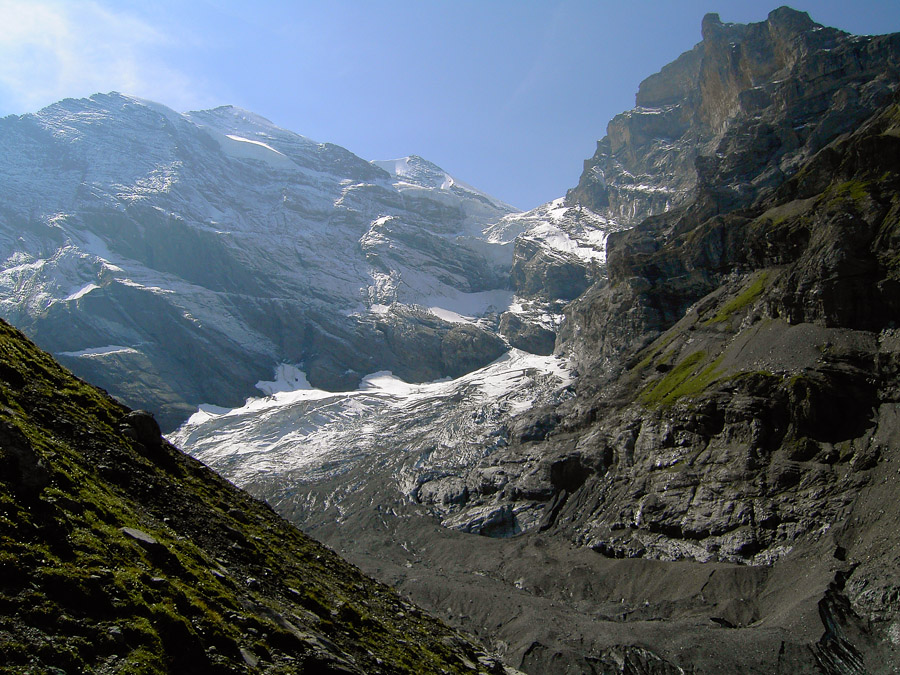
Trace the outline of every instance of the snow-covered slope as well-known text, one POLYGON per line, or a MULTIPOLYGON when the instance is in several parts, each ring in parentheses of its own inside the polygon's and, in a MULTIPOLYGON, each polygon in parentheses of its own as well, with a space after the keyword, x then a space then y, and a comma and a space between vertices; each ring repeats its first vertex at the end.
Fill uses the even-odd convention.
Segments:
POLYGON ((412 200, 424 198, 435 201, 441 200, 445 204, 452 207, 460 206, 464 215, 463 230, 458 233, 481 238, 485 223, 492 223, 496 220, 498 212, 514 213, 516 209, 467 184, 456 179, 434 164, 418 156, 415 155, 398 159, 374 161, 373 164, 388 172, 394 179, 393 185, 405 198, 412 200))
POLYGON ((388 368, 412 381, 461 374, 452 362, 425 363, 422 359, 438 351, 464 357, 468 368, 489 362, 505 349, 501 343, 482 331, 474 320, 487 311, 501 311, 509 304, 508 273, 511 248, 475 239, 483 227, 514 209, 457 181, 432 164, 415 157, 386 163, 390 172, 335 145, 319 143, 280 128, 260 116, 229 106, 181 115, 156 103, 114 93, 80 100, 66 99, 35 114, 0 119, 0 314, 26 330, 67 365, 133 404, 157 410, 168 427, 187 417, 201 403, 238 405, 278 362, 302 364, 314 385, 334 389, 355 388, 364 374, 388 368), (440 319, 442 308, 473 319, 464 325, 440 319), (420 311, 408 305, 437 308, 435 312, 420 311))
POLYGON ((589 263, 605 263, 606 239, 610 232, 622 229, 617 222, 582 207, 566 205, 563 197, 526 212, 507 215, 484 229, 484 237, 488 242, 503 243, 512 242, 521 237, 540 242, 545 247, 563 257, 573 257, 589 263))
POLYGON ((533 408, 566 398, 571 377, 558 357, 533 355, 514 349, 490 365, 453 380, 411 385, 385 371, 365 377, 357 391, 336 393, 311 388, 303 373, 290 367, 279 367, 277 381, 257 383, 268 396, 250 399, 241 408, 229 409, 204 406, 170 437, 172 441, 237 484, 263 495, 283 513, 293 513, 300 523, 323 522, 364 504, 373 492, 382 495, 381 505, 388 509, 392 503, 414 503, 449 527, 477 532, 493 528, 494 534, 514 534, 537 524, 540 508, 508 513, 493 503, 499 491, 515 478, 523 478, 496 460, 495 453, 507 446, 519 416, 533 408), (453 495, 467 491, 466 509, 459 508, 453 495))

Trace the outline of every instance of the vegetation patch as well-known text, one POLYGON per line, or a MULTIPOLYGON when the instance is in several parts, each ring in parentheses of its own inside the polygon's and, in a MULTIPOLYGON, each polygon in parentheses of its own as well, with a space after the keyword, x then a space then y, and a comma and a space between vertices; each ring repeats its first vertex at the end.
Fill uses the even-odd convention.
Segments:
POLYGON ((771 208, 756 219, 756 224, 768 227, 781 227, 790 221, 798 220, 807 214, 816 201, 816 196, 811 198, 794 200, 771 208))
POLYGON ((706 351, 700 350, 689 355, 679 363, 658 382, 649 384, 639 395, 638 400, 646 406, 669 406, 682 397, 693 397, 703 392, 709 385, 720 377, 719 367, 722 357, 716 359, 704 367, 707 360, 706 351))
POLYGON ((730 321, 734 314, 744 309, 757 299, 765 290, 768 284, 769 278, 769 272, 764 270, 758 273, 750 284, 737 296, 722 306, 716 314, 711 318, 704 321, 703 325, 707 326, 730 321))
POLYGON ((825 198, 829 200, 839 200, 843 202, 852 202, 858 204, 870 197, 871 187, 866 181, 858 180, 852 180, 835 185, 829 186, 825 193, 825 198))
MULTIPOLYGON (((635 357, 638 362, 628 368, 633 373, 638 374, 656 360, 657 360, 661 352, 672 343, 679 334, 676 330, 670 330, 656 340, 650 345, 641 350, 635 357)), ((664 355, 662 360, 665 360, 672 352, 671 350, 664 355)))

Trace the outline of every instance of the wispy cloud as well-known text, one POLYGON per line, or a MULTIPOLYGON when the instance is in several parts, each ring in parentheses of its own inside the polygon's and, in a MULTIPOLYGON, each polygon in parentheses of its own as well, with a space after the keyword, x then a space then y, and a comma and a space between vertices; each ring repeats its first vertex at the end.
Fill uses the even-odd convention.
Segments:
POLYGON ((116 90, 158 100, 174 108, 185 109, 207 103, 200 84, 167 62, 167 51, 175 44, 171 34, 134 14, 108 8, 95 1, 23 0, 0 0, 0 114, 32 111, 67 96, 82 97, 93 93, 116 90))

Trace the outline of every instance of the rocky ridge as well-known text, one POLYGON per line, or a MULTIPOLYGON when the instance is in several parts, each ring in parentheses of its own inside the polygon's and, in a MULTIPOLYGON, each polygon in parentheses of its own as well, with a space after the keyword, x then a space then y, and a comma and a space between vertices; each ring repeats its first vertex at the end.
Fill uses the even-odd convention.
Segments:
POLYGON ((607 236, 624 228, 616 222, 580 206, 567 205, 563 199, 558 199, 525 213, 508 215, 484 229, 484 238, 489 242, 504 243, 514 247, 509 280, 515 293, 515 302, 500 318, 499 331, 512 347, 546 355, 553 352, 556 336, 563 319, 563 307, 605 274, 607 236))
POLYGON ((856 36, 814 23, 807 14, 782 6, 758 24, 725 24, 713 13, 702 19, 703 41, 639 85, 635 108, 612 119, 592 158, 586 161, 578 184, 561 200, 524 214, 512 214, 486 230, 489 238, 516 233, 511 281, 518 297, 535 306, 506 325, 504 335, 547 349, 546 314, 559 314, 561 305, 573 299, 604 275, 605 235, 640 224, 646 218, 692 202, 697 191, 710 193, 703 203, 718 213, 733 210, 772 190, 839 133, 851 131, 890 99, 900 66, 896 36, 856 36))
POLYGON ((355 489, 347 494, 340 476, 273 492, 287 513, 310 495, 342 495, 328 505, 340 514, 340 526, 301 507, 293 515, 362 566, 493 643, 509 661, 530 672, 890 672, 897 659, 898 614, 894 542, 900 517, 891 497, 897 478, 898 181, 898 36, 858 37, 816 25, 803 14, 782 7, 761 24, 724 25, 713 15, 704 19, 702 44, 641 85, 636 112, 614 124, 580 185, 552 210, 597 209, 596 220, 641 223, 608 237, 605 275, 567 306, 556 349, 572 362, 578 376, 567 394, 493 421, 503 441, 476 462, 444 475, 420 471, 417 484, 390 462, 350 476, 355 489), (641 107, 652 105, 684 122, 680 135, 641 107), (624 189, 642 165, 642 196, 624 189))
POLYGON ((513 673, 466 638, 400 598, 392 589, 373 582, 328 549, 310 540, 262 504, 166 442, 151 414, 131 411, 69 373, 4 322, 0 324, 0 673, 291 673, 513 673))
POLYGON ((696 190, 713 190, 717 197, 708 204, 722 211, 730 210, 777 186, 834 137, 855 128, 888 101, 897 81, 898 59, 897 36, 857 36, 814 23, 807 14, 784 6, 771 12, 766 21, 747 25, 723 23, 717 14, 708 14, 702 21, 702 42, 640 84, 634 109, 614 117, 591 160, 587 160, 579 184, 565 196, 568 204, 581 204, 624 225, 637 225, 647 217, 693 201, 696 190))
MULTIPOLYGON (((570 419, 587 419, 603 410, 601 423, 591 422, 578 433, 578 444, 608 457, 606 485, 628 486, 631 517, 599 535, 595 543, 608 555, 644 554, 639 544, 627 545, 635 526, 663 543, 653 557, 743 560, 765 564, 784 555, 799 536, 839 523, 867 481, 864 472, 877 467, 882 453, 895 446, 896 333, 898 310, 897 226, 898 106, 893 103, 853 134, 826 147, 772 196, 743 211, 694 223, 692 209, 651 220, 622 237, 610 254, 610 282, 577 302, 572 312, 582 312, 582 340, 612 341, 611 330, 596 318, 615 315, 614 305, 626 304, 633 316, 634 343, 654 338, 647 346, 624 355, 624 373, 598 368, 582 376, 579 409, 570 419), (669 304, 672 278, 685 279, 678 296, 684 315, 664 333, 657 330, 666 320, 654 308, 669 304), (657 476, 660 483, 646 493, 636 494, 657 476), (660 245, 654 252, 646 249, 648 235, 660 245), (653 514, 667 512, 667 501, 674 509, 658 521, 653 514), (627 466, 627 478, 615 474, 627 466), (728 503, 728 514, 716 509, 728 503)), ((604 509, 613 507, 617 499, 607 492, 603 498, 604 509)))

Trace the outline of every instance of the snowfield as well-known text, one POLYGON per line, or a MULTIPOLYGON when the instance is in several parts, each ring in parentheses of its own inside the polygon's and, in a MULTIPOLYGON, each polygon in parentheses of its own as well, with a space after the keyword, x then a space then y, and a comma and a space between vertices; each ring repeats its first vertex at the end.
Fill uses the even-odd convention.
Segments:
POLYGON ((511 214, 484 228, 483 235, 486 241, 494 243, 511 242, 520 237, 534 241, 544 248, 564 257, 572 257, 586 263, 604 264, 606 260, 606 239, 610 233, 625 228, 616 221, 579 206, 567 206, 562 197, 524 213, 511 214))
POLYGON ((490 421, 498 419, 497 411, 512 417, 529 409, 542 397, 567 387, 572 377, 560 359, 513 350, 488 366, 456 379, 422 384, 409 384, 387 372, 374 373, 364 378, 358 391, 337 393, 311 388, 302 372, 291 366, 278 366, 275 381, 258 383, 267 396, 249 399, 240 408, 226 409, 202 406, 169 440, 241 486, 274 476, 293 476, 305 482, 344 473, 361 460, 380 453, 399 454, 399 460, 422 474, 468 464, 474 455, 482 456, 490 444, 480 448, 473 441, 495 433, 490 421), (406 454, 409 448, 420 446, 432 443, 428 458, 406 454))

